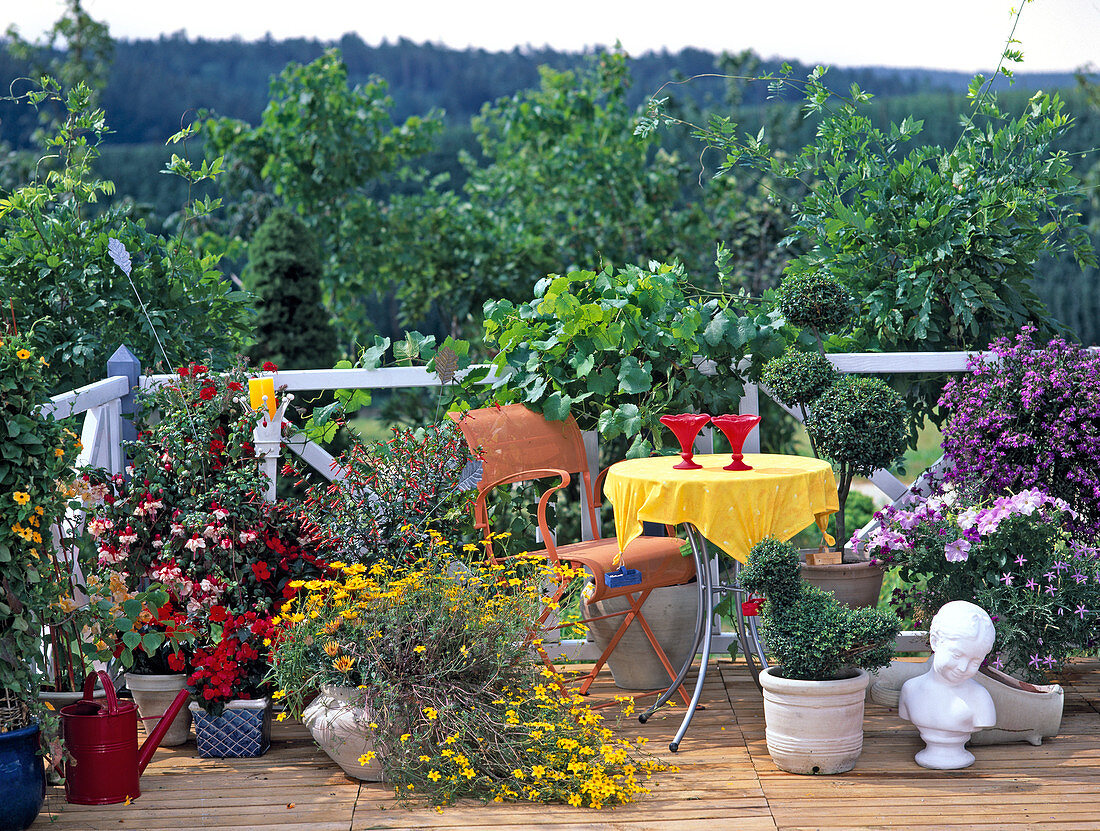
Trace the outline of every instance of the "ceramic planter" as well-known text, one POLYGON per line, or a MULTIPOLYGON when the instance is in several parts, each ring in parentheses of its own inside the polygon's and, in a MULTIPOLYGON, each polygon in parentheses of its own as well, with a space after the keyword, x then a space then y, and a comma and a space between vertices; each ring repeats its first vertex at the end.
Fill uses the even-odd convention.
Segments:
MULTIPOLYGON (((643 613, 675 672, 689 659, 694 640, 699 588, 695 582, 683 585, 655 588, 641 608, 643 613)), ((628 690, 654 690, 668 687, 671 680, 640 624, 634 620, 606 661, 617 687, 628 690)), ((602 652, 610 642, 623 619, 623 615, 589 622, 589 618, 626 610, 630 605, 625 597, 613 597, 591 604, 581 603, 582 613, 593 640, 602 652)))
POLYGON ((0 831, 23 831, 33 824, 41 809, 45 796, 45 778, 43 758, 37 754, 39 742, 39 728, 36 723, 28 727, 12 731, 0 732, 0 831))
POLYGON ((271 701, 267 698, 245 700, 241 699, 229 701, 220 716, 212 717, 193 701, 189 706, 195 726, 196 740, 199 756, 209 758, 254 757, 263 755, 270 746, 271 724, 271 701))
MULTIPOLYGON (((132 693, 147 734, 153 732, 167 708, 186 685, 187 674, 146 675, 142 674, 125 673, 126 686, 132 693)), ((164 746, 178 746, 188 741, 192 719, 190 710, 182 707, 159 745, 164 746)))
POLYGON ((382 781, 383 777, 381 761, 376 757, 364 765, 358 760, 366 754, 378 752, 370 726, 371 720, 363 702, 363 693, 355 688, 330 685, 324 685, 320 694, 304 711, 302 720, 319 746, 351 778, 373 782, 382 781))
POLYGON ((880 566, 865 562, 820 565, 801 565, 801 575, 803 580, 832 593, 842 603, 850 608, 874 608, 878 603, 885 570, 880 566))
POLYGON ((851 677, 825 681, 811 681, 783 678, 773 666, 760 672, 759 680, 762 687, 768 752, 776 766, 785 771, 802 774, 829 774, 845 772, 854 768, 862 750, 864 701, 870 675, 865 670, 851 670, 851 677))

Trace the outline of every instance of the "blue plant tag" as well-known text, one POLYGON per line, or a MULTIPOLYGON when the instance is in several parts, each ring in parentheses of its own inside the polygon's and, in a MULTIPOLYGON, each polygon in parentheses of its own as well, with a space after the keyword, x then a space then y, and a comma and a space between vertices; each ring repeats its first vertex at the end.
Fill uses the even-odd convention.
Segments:
POLYGON ((642 579, 640 570, 634 569, 629 569, 622 566, 615 571, 609 572, 605 572, 605 585, 610 588, 615 588, 632 585, 640 584, 642 579))

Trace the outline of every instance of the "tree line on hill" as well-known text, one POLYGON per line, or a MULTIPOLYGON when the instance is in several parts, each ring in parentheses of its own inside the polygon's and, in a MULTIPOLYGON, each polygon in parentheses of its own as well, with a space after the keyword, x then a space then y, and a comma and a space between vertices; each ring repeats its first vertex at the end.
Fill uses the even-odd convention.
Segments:
MULTIPOLYGON (((655 259, 681 261, 701 291, 743 290, 756 296, 775 287, 788 260, 801 252, 782 247, 799 195, 786 184, 733 171, 715 178, 717 163, 686 130, 638 138, 633 132, 647 99, 659 90, 667 110, 699 124, 716 114, 733 115, 745 129, 765 128, 776 156, 792 155, 815 138, 816 123, 789 92, 769 98, 769 84, 739 80, 780 72, 780 66, 751 54, 717 55, 695 50, 630 57, 616 50, 576 54, 531 49, 497 53, 399 42, 372 47, 350 34, 334 45, 305 40, 208 41, 176 35, 153 41, 113 42, 113 57, 100 66, 101 85, 87 104, 103 107, 107 132, 93 154, 95 174, 110 182, 86 210, 117 210, 143 228, 132 237, 152 245, 149 234, 188 240, 206 260, 193 268, 209 282, 212 262, 256 291, 272 282, 257 276, 249 247, 261 225, 282 205, 303 220, 282 240, 307 235, 321 258, 306 270, 320 278, 323 303, 339 338, 339 353, 352 354, 376 334, 397 337, 410 326, 456 335, 475 334, 485 300, 526 301, 536 281, 548 273, 655 259), (197 173, 202 158, 223 160, 217 176, 197 173), (185 141, 167 150, 163 141, 183 124, 185 141), (207 197, 220 199, 198 211, 179 208, 207 197), (182 156, 169 165, 182 176, 160 176, 173 152, 182 156), (717 246, 724 250, 725 265, 715 271, 717 246)), ((920 142, 951 147, 966 103, 964 75, 868 68, 831 70, 825 78, 833 90, 865 85, 876 96, 865 111, 876 124, 920 121, 920 142)), ((1052 312, 1087 343, 1100 342, 1100 294, 1095 271, 1064 259, 1045 263, 1034 284, 1052 312)), ((1098 175, 1086 150, 1100 146, 1100 120, 1090 89, 1069 76, 1041 77, 1022 74, 1001 96, 1006 113, 1022 110, 1036 85, 1060 84, 1076 123, 1067 152, 1082 178, 1098 175)), ((27 148, 45 120, 30 107, 9 101, 0 104, 0 140, 11 149, 0 169, 0 196, 29 176, 27 148)), ((10 43, 0 54, 0 77, 25 77, 37 61, 10 43)), ((72 53, 54 52, 44 58, 66 62, 72 53)), ((809 68, 793 65, 789 77, 806 75, 809 68)))

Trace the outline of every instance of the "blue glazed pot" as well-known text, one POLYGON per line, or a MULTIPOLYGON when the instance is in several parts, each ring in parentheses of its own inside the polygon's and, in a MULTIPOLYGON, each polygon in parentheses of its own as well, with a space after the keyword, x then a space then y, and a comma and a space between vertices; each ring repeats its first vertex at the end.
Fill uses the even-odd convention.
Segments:
POLYGON ((45 782, 43 758, 37 754, 39 728, 37 724, 23 729, 0 733, 0 831, 23 831, 31 826, 40 812, 45 796, 45 782))

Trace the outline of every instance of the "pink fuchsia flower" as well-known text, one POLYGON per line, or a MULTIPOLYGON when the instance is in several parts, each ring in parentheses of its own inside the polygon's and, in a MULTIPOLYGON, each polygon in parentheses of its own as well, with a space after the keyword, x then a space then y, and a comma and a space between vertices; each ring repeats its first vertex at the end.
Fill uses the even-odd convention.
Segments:
POLYGON ((190 551, 195 552, 206 548, 206 544, 204 540, 196 534, 194 534, 191 539, 184 543, 184 547, 190 551))
POLYGON ((98 538, 104 533, 112 529, 113 523, 108 519, 94 518, 89 522, 87 527, 88 531, 94 538, 98 538))
POLYGON ((138 536, 128 524, 125 531, 119 535, 118 539, 120 543, 127 546, 131 545, 138 540, 138 536))

